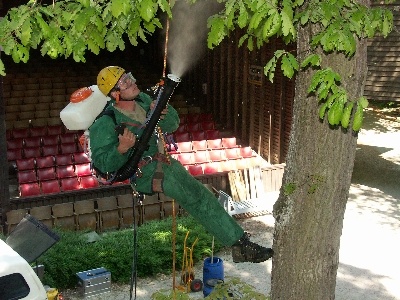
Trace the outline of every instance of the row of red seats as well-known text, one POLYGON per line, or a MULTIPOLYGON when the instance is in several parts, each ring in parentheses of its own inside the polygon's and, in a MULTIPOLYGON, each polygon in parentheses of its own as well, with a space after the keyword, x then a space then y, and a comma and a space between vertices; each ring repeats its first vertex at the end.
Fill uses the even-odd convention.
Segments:
POLYGON ((25 148, 34 147, 39 147, 49 145, 56 145, 77 142, 78 138, 77 133, 71 132, 67 132, 69 133, 57 134, 53 135, 33 136, 22 138, 15 138, 7 140, 7 149, 25 148))
POLYGON ((214 121, 211 120, 209 121, 196 122, 190 123, 186 123, 180 124, 175 133, 187 132, 191 132, 213 130, 216 128, 216 125, 214 121))
POLYGON ((16 160, 16 167, 18 171, 46 168, 58 166, 76 165, 81 164, 90 163, 90 160, 86 153, 78 152, 79 153, 74 153, 51 155, 41 157, 20 159, 16 160))
POLYGON ((82 189, 95 188, 99 186, 99 183, 96 178, 92 175, 77 177, 69 177, 60 179, 56 179, 38 182, 22 183, 19 185, 20 197, 39 196, 38 195, 59 193, 65 191, 77 190, 82 189))
POLYGON ((86 176, 93 175, 92 172, 90 163, 85 163, 83 164, 69 165, 65 165, 53 167, 48 167, 44 168, 34 169, 19 170, 17 176, 19 184, 24 183, 37 182, 41 182, 50 180, 67 178, 72 177, 81 177, 86 176))
POLYGON ((238 147, 234 148, 218 149, 205 150, 201 150, 193 152, 188 152, 172 153, 171 156, 179 161, 183 166, 187 165, 200 164, 210 162, 214 162, 232 160, 255 157, 256 155, 250 147, 238 147))
POLYGON ((190 174, 194 176, 209 175, 222 172, 227 172, 235 170, 239 170, 251 167, 257 165, 258 163, 257 161, 258 157, 252 157, 250 158, 244 158, 232 160, 209 162, 199 164, 189 165, 185 165, 185 168, 188 170, 190 174))
POLYGON ((48 156, 52 155, 54 156, 60 154, 71 154, 83 152, 83 149, 79 142, 74 142, 70 143, 66 143, 58 145, 57 144, 53 145, 46 145, 38 147, 29 147, 21 148, 7 149, 7 157, 8 161, 15 161, 19 159, 26 158, 35 158, 48 156))
POLYGON ((213 115, 210 113, 193 113, 189 114, 182 114, 178 117, 180 117, 180 124, 205 122, 208 121, 213 121, 213 115))
POLYGON ((49 135, 60 135, 65 133, 68 132, 64 125, 48 125, 47 126, 27 127, 23 128, 19 128, 7 129, 6 134, 6 136, 7 140, 14 139, 32 137, 38 137, 36 136, 43 137, 49 135))
POLYGON ((221 138, 221 135, 219 130, 215 129, 211 130, 202 131, 204 130, 193 131, 189 132, 190 131, 181 132, 177 132, 173 133, 174 140, 177 142, 182 142, 200 140, 206 140, 217 139, 221 138))
POLYGON ((199 140, 180 142, 176 142, 175 144, 171 144, 169 151, 171 154, 183 152, 192 152, 202 150, 222 149, 229 148, 236 148, 241 146, 237 144, 237 141, 235 137, 231 137, 227 138, 222 138, 206 140, 199 140))

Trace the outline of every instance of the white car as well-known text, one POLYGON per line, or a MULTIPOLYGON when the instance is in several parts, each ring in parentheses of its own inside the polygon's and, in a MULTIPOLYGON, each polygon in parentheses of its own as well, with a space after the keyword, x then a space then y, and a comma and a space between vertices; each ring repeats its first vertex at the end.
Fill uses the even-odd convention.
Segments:
POLYGON ((0 298, 3 300, 15 300, 19 299, 30 300, 46 300, 48 299, 46 291, 41 281, 35 272, 25 259, 21 257, 21 256, 2 240, 0 238, 0 298))

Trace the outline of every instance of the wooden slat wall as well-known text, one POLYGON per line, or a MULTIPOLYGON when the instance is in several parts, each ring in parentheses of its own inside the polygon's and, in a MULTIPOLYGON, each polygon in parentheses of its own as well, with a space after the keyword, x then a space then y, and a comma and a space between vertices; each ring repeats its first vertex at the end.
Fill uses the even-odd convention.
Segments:
MULTIPOLYGON (((243 33, 239 30, 234 32, 213 50, 209 50, 200 68, 205 69, 204 73, 196 69, 197 74, 207 74, 200 80, 203 84, 206 77, 207 83, 207 93, 204 97, 204 109, 213 113, 214 117, 223 127, 233 131, 240 140, 245 144, 250 146, 265 159, 272 163, 284 163, 287 151, 292 115, 292 106, 294 95, 294 79, 290 80, 284 77, 278 66, 273 83, 269 82, 268 78, 263 73, 263 69, 259 70, 262 74, 259 82, 249 81, 249 70, 251 66, 264 67, 277 49, 286 49, 292 51, 296 51, 295 45, 288 47, 279 40, 273 40, 268 45, 251 52, 244 46, 237 48, 238 42, 243 33)), ((194 86, 200 82, 190 84, 194 86)))
POLYGON ((386 38, 382 37, 376 37, 368 41, 368 63, 368 70, 364 94, 368 100, 383 101, 400 101, 400 42, 400 34, 399 30, 400 26, 400 1, 396 1, 395 3, 385 6, 393 11, 394 29, 386 38))

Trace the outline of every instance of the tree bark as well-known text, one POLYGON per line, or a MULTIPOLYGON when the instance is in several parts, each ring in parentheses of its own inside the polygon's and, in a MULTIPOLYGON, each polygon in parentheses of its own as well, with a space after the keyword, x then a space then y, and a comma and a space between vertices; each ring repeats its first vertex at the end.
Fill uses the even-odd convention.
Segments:
MULTIPOLYGON (((316 96, 307 94, 307 89, 310 84, 313 70, 307 70, 299 73, 296 79, 293 120, 285 172, 280 196, 274 207, 275 227, 273 248, 275 253, 273 259, 271 296, 273 300, 315 300, 334 299, 339 256, 340 239, 345 209, 349 193, 356 149, 357 135, 351 129, 345 130, 340 127, 330 127, 326 119, 321 121, 318 115, 319 106, 316 96), (293 188, 292 193, 283 193, 284 189, 293 188)), ((367 68, 366 41, 359 41, 356 55, 349 59, 341 54, 326 55, 321 52, 323 65, 328 65, 342 76, 342 84, 349 93, 349 99, 354 100, 362 96, 367 68)), ((298 34, 297 55, 301 60, 310 53, 310 40, 316 29, 315 25, 299 28, 298 34)))

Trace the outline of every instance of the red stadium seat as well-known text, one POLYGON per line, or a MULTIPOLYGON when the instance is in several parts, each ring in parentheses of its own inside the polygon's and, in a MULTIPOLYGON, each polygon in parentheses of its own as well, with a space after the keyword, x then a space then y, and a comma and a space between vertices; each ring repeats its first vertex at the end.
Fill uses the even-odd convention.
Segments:
POLYGON ((201 124, 201 129, 205 131, 209 130, 213 130, 215 129, 215 125, 214 121, 202 121, 201 124))
POLYGON ((41 192, 39 184, 37 182, 33 182, 31 183, 24 183, 19 185, 20 198, 21 197, 23 197, 36 196, 41 194, 41 192))
POLYGON ((58 145, 60 142, 59 135, 47 135, 42 137, 42 145, 58 145))
POLYGON ((63 133, 63 126, 61 125, 48 125, 47 128, 48 135, 59 135, 63 133))
POLYGON ((69 133, 65 133, 58 136, 60 136, 60 143, 62 144, 71 143, 75 143, 77 141, 77 137, 76 133, 72 132, 67 132, 69 133))
POLYGON ((185 152, 187 153, 180 153, 177 158, 179 162, 183 165, 187 165, 194 164, 194 160, 193 153, 189 152, 185 152))
POLYGON ((40 182, 49 180, 53 180, 56 179, 56 175, 54 167, 50 167, 46 168, 42 168, 37 170, 38 180, 40 182))
POLYGON ((196 122, 197 123, 189 123, 186 125, 187 131, 191 132, 196 131, 202 130, 201 128, 201 124, 196 122))
POLYGON ((209 156, 211 161, 222 161, 227 159, 225 153, 226 152, 222 149, 212 149, 211 151, 210 149, 209 156))
POLYGON ((209 151, 207 150, 203 150, 205 151, 200 151, 194 152, 194 160, 195 164, 200 164, 208 162, 210 162, 209 151))
POLYGON ((90 160, 87 154, 82 152, 78 152, 80 153, 74 153, 73 156, 74 164, 77 164, 90 163, 90 160))
POLYGON ((81 187, 77 177, 71 177, 67 178, 64 178, 60 179, 60 183, 62 191, 77 190, 81 187))
POLYGON ((82 189, 93 188, 100 186, 98 181, 94 176, 90 175, 91 176, 84 176, 79 178, 80 184, 82 189))
POLYGON ((193 152, 192 146, 192 142, 190 141, 186 141, 188 142, 180 142, 176 143, 177 147, 177 152, 181 153, 186 152, 193 152))
POLYGON ((34 127, 30 128, 30 136, 33 137, 42 137, 47 136, 47 126, 36 126, 38 127, 34 127))
POLYGON ((24 139, 22 138, 15 138, 13 139, 7 140, 7 149, 22 149, 24 146, 24 139))
POLYGON ((191 141, 191 138, 189 132, 186 132, 182 133, 176 133, 174 134, 175 138, 175 141, 178 142, 186 142, 191 141))
POLYGON ((41 145, 41 137, 37 136, 35 137, 28 137, 24 139, 24 147, 40 147, 41 145))
POLYGON ((82 164, 75 164, 75 172, 78 177, 86 176, 91 175, 92 175, 91 164, 92 163, 84 163, 82 164))
POLYGON ((72 154, 78 152, 78 150, 75 142, 71 143, 61 143, 60 147, 62 155, 63 154, 72 154))
POLYGON ((221 149, 222 147, 222 141, 219 137, 219 139, 211 139, 207 140, 207 148, 210 149, 221 149))
POLYGON ((186 127, 186 124, 180 124, 175 132, 176 133, 183 133, 188 131, 186 127))
POLYGON ((186 123, 196 123, 200 121, 201 114, 193 113, 191 114, 187 114, 186 119, 186 123))
POLYGON ((225 155, 227 159, 237 159, 241 158, 239 150, 239 148, 226 148, 225 151, 225 155))
POLYGON ((197 151, 206 150, 208 149, 207 144, 207 140, 199 140, 197 141, 192 141, 192 143, 193 151, 197 151))
POLYGON ((191 138, 193 141, 204 140, 206 139, 206 133, 204 131, 200 130, 198 131, 194 131, 190 132, 191 138))
POLYGON ((216 139, 220 138, 220 134, 219 130, 213 129, 215 130, 207 130, 206 133, 206 139, 209 140, 216 139))
POLYGON ((227 148, 233 148, 238 146, 237 143, 236 137, 230 137, 226 138, 222 138, 222 147, 227 148))
POLYGON ((42 153, 40 147, 27 147, 23 149, 23 156, 26 158, 34 158, 42 156, 42 153))
POLYGON ((16 164, 17 168, 18 171, 29 170, 35 169, 36 165, 35 164, 35 159, 33 158, 27 158, 23 159, 20 159, 16 160, 16 164))
POLYGON ((29 128, 14 128, 12 131, 12 135, 14 139, 25 138, 30 136, 29 128))
POLYGON ((179 116, 180 122, 179 124, 182 125, 180 124, 185 124, 186 122, 186 115, 181 115, 179 116))
POLYGON ((55 162, 56 166, 73 165, 73 158, 72 154, 59 154, 55 156, 55 162))
POLYGON ((204 173, 202 165, 189 165, 188 168, 189 173, 194 176, 201 175, 205 174, 204 173))
POLYGON ((239 148, 240 150, 240 152, 239 152, 241 156, 245 158, 249 158, 255 156, 256 156, 251 147, 247 146, 248 147, 243 147, 239 148))
POLYGON ((43 146, 42 147, 42 156, 47 156, 51 155, 55 156, 59 154, 59 146, 57 145, 45 145, 43 146))
POLYGON ((49 156, 39 157, 36 158, 36 165, 38 169, 52 167, 54 167, 55 163, 54 156, 50 155, 49 156))
POLYGON ((211 174, 215 173, 220 172, 220 162, 210 162, 203 165, 204 173, 205 174, 211 174))
POLYGON ((37 177, 36 172, 35 170, 27 170, 23 171, 19 171, 17 175, 19 184, 24 183, 36 182, 37 181, 37 177))
POLYGON ((73 165, 67 165, 63 166, 57 166, 56 168, 57 178, 62 179, 60 178, 76 177, 76 175, 75 170, 73 165))
POLYGON ((61 191, 59 181, 56 179, 54 180, 45 181, 41 182, 41 186, 42 192, 43 194, 60 193, 61 191))
POLYGON ((22 149, 18 148, 14 149, 7 149, 7 157, 8 161, 16 161, 17 159, 21 159, 23 158, 23 154, 22 149))

